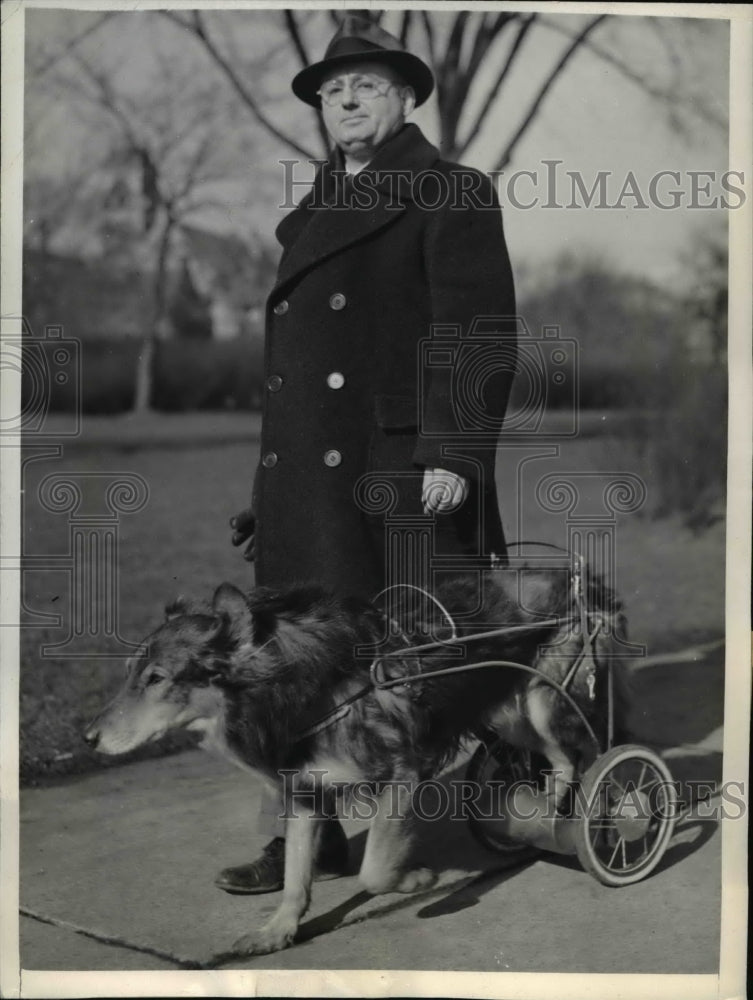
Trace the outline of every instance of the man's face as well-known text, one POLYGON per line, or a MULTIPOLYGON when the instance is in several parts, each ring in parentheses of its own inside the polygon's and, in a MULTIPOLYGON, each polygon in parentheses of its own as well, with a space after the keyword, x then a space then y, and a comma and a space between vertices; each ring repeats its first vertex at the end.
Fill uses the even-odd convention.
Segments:
POLYGON ((331 104, 322 96, 321 106, 324 123, 331 138, 344 152, 357 157, 368 156, 401 127, 414 102, 412 90, 388 67, 378 63, 364 62, 344 67, 342 71, 333 71, 323 78, 320 90, 330 97, 331 104))

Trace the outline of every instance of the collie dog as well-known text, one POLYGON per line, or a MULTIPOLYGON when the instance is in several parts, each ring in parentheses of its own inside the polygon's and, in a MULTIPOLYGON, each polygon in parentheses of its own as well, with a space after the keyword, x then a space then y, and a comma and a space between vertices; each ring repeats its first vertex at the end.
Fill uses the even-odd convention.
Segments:
MULTIPOLYGON (((411 865, 411 788, 440 772, 455 756, 463 740, 498 738, 545 756, 558 776, 553 789, 557 799, 595 753, 584 719, 602 736, 606 722, 606 664, 624 635, 624 617, 613 593, 588 574, 582 582, 559 570, 503 568, 448 579, 428 601, 397 619, 365 601, 337 596, 313 585, 278 592, 260 587, 245 595, 228 583, 220 586, 208 604, 189 604, 180 599, 167 608, 165 620, 130 661, 124 687, 85 732, 87 741, 104 754, 122 754, 179 727, 199 730, 231 759, 279 786, 284 773, 287 823, 284 890, 279 908, 258 932, 241 937, 234 947, 237 954, 267 953, 288 946, 308 905, 324 801, 360 781, 374 789, 376 805, 359 877, 369 893, 412 892, 430 885, 435 875, 425 867, 411 865), (502 665, 457 672, 459 666, 500 659, 536 668, 537 674, 502 665), (541 677, 560 682, 568 677, 568 692, 583 714, 541 677), (594 624, 585 659, 583 630, 594 624), (319 782, 323 796, 317 804, 311 791, 319 782)), ((617 715, 621 712, 622 671, 615 669, 613 692, 617 715)))

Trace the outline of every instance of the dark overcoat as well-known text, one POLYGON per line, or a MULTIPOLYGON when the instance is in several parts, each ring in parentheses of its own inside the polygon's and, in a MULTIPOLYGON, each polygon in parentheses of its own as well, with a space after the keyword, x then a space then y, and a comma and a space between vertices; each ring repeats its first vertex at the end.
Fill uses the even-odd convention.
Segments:
POLYGON ((319 170, 310 193, 278 226, 277 235, 283 249, 277 280, 267 302, 264 394, 261 457, 254 484, 257 583, 277 588, 312 579, 341 591, 372 598, 385 582, 385 525, 428 527, 432 555, 479 557, 504 553, 504 539, 494 484, 494 456, 515 365, 514 289, 498 203, 489 179, 477 171, 441 160, 437 150, 412 123, 386 142, 364 171, 345 181, 337 152, 319 170), (422 516, 421 475, 426 466, 449 469, 471 480, 470 496, 455 513, 422 516))

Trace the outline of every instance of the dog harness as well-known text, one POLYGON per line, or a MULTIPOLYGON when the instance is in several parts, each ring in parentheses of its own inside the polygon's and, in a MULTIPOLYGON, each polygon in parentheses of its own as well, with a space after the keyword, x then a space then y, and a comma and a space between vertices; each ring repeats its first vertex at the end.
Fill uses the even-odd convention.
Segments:
MULTIPOLYGON (((449 624, 452 633, 451 638, 391 651, 376 657, 369 666, 370 683, 362 687, 299 734, 296 740, 301 740, 324 730, 347 716, 350 712, 353 704, 373 691, 403 687, 408 694, 414 683, 467 671, 492 667, 512 667, 528 673, 557 690, 577 714, 597 748, 601 746, 587 718, 568 690, 579 669, 585 666, 587 687, 590 701, 595 700, 596 667, 593 646, 595 640, 605 623, 601 615, 588 611, 583 593, 583 560, 579 554, 574 554, 574 566, 571 579, 579 614, 530 623, 510 625, 458 638, 455 624, 450 614, 438 599, 423 589, 410 584, 397 584, 380 592, 375 600, 394 588, 408 588, 419 591, 439 607, 449 624), (583 638, 583 645, 562 683, 555 681, 536 668, 515 661, 499 660, 485 661, 388 678, 384 671, 384 661, 446 647, 453 647, 464 643, 519 631, 562 625, 567 623, 578 624, 583 638)), ((613 727, 613 682, 611 661, 608 665, 608 745, 612 745, 613 727)), ((400 631, 407 644, 408 638, 400 631)))

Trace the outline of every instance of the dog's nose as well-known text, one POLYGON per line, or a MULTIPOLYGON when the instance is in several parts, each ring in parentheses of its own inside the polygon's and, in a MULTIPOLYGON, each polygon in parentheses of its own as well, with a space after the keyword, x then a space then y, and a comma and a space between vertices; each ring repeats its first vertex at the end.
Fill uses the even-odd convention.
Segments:
POLYGON ((99 733, 94 727, 90 727, 84 732, 83 737, 84 741, 92 748, 96 748, 99 741, 99 733))

